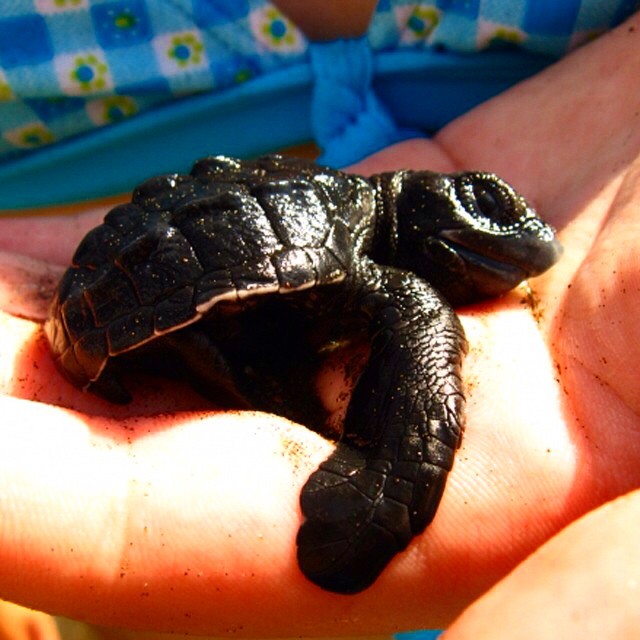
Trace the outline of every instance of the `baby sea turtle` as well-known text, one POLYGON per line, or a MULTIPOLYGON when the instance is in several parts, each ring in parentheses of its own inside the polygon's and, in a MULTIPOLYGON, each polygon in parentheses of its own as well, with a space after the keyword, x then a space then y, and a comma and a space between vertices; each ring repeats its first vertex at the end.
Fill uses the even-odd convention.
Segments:
POLYGON ((134 365, 185 373, 199 391, 221 402, 283 412, 296 419, 322 409, 307 369, 329 342, 360 333, 368 339, 371 353, 354 387, 336 451, 311 475, 301 493, 302 525, 297 538, 299 566, 307 577, 325 589, 348 594, 367 588, 387 565, 433 519, 461 436, 464 404, 459 368, 467 343, 452 307, 507 292, 524 279, 542 273, 558 259, 561 250, 553 232, 511 187, 494 175, 477 172, 443 174, 426 171, 399 171, 366 178, 279 156, 266 156, 251 162, 216 156, 197 161, 189 175, 176 174, 147 180, 135 190, 130 203, 117 206, 81 242, 53 300, 46 331, 58 367, 72 383, 116 403, 131 399, 119 376, 134 365), (295 379, 297 392, 281 400, 295 379))

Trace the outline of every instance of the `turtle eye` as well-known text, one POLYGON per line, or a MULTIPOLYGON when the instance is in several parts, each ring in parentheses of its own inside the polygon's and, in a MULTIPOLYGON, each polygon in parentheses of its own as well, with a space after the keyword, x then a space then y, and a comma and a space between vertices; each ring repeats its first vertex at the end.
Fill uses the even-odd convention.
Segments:
POLYGON ((488 218, 493 219, 498 217, 503 208, 499 196, 485 185, 481 184, 477 184, 473 186, 473 195, 474 195, 477 207, 482 214, 488 218))
POLYGON ((522 214, 522 207, 517 196, 508 185, 498 178, 490 174, 465 174, 458 180, 458 192, 467 212, 474 216, 483 225, 504 227, 509 226, 519 221, 522 214))

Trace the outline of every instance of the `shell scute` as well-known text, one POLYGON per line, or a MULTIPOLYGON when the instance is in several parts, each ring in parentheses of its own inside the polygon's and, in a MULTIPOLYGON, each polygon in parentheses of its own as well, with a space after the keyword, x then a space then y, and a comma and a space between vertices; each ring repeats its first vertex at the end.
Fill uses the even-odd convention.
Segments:
POLYGON ((91 269, 95 269, 100 265, 112 260, 117 254, 120 249, 122 239, 121 235, 112 228, 103 224, 89 231, 77 248, 72 259, 72 266, 82 266, 91 269))
POLYGON ((199 190, 191 176, 177 173, 154 177, 147 180, 138 186, 133 192, 131 200, 135 204, 139 205, 147 211, 158 210, 172 210, 179 204, 185 200, 194 197, 199 190), (188 186, 194 187, 189 190, 188 186))
POLYGON ((104 224, 116 231, 121 237, 125 237, 129 235, 136 229, 140 227, 144 227, 145 222, 149 220, 149 215, 138 205, 131 203, 127 203, 116 206, 107 213, 104 219, 104 224))
POLYGON ((87 288, 84 295, 92 314, 96 326, 101 327, 105 326, 117 317, 134 311, 139 305, 135 290, 130 280, 123 272, 112 269, 87 288))
POLYGON ((69 346, 70 342, 60 310, 56 299, 53 304, 58 308, 57 316, 49 320, 45 325, 45 331, 51 347, 53 354, 60 354, 66 350, 69 346))
MULTIPOLYGON (((71 347, 59 354, 58 364, 63 368, 66 377, 72 381, 78 387, 83 388, 90 379, 90 371, 94 369, 93 363, 89 361, 89 368, 80 363, 76 354, 76 349, 71 347)), ((89 356, 80 350, 79 353, 84 360, 88 360, 89 356)), ((90 335, 87 336, 90 342, 90 335)))
POLYGON ((58 286, 57 295, 56 299, 58 304, 67 302, 71 299, 81 296, 84 290, 91 285, 91 283, 105 271, 108 266, 108 263, 97 268, 79 267, 70 267, 64 274, 58 286))
POLYGON ((131 313, 120 317, 109 323, 106 333, 109 355, 112 356, 129 350, 140 345, 154 337, 154 308, 151 306, 141 306, 131 313))
POLYGON ((251 194, 255 197, 267 216, 276 234, 284 246, 291 247, 318 247, 323 244, 331 222, 329 217, 325 199, 321 190, 309 180, 281 180, 276 182, 265 182, 257 185, 251 189, 251 194))
POLYGON ((60 315, 63 319, 64 327, 70 341, 75 342, 88 332, 96 328, 95 319, 90 307, 85 297, 82 295, 69 298, 60 306, 60 315))
POLYGON ((207 181, 218 180, 233 180, 233 178, 247 172, 244 167, 244 163, 236 159, 225 156, 212 156, 198 160, 194 165, 190 172, 191 176, 199 180, 207 181))
POLYGON ((166 333, 169 330, 189 323, 195 320, 198 314, 195 305, 195 290, 194 286, 185 286, 159 302, 155 307, 153 320, 154 332, 158 334, 166 333))
POLYGON ((230 269, 230 275, 233 286, 238 292, 239 298, 245 298, 255 294, 278 290, 277 272, 272 261, 269 257, 247 264, 239 265, 230 269))
POLYGON ((199 280, 196 286, 194 300, 196 309, 200 313, 204 313, 218 301, 224 299, 237 300, 237 292, 228 269, 222 269, 207 273, 199 280))
POLYGON ((158 225, 148 230, 146 234, 127 246, 116 259, 115 264, 128 278, 133 285, 139 301, 142 305, 150 305, 195 281, 203 274, 203 270, 189 242, 175 227, 164 225, 158 225))
POLYGON ((226 193, 202 199, 186 204, 177 211, 174 219, 180 230, 187 239, 205 272, 216 271, 240 264, 254 261, 263 255, 270 255, 279 247, 280 243, 257 201, 247 194, 240 191, 231 191, 226 193))
POLYGON ((298 290, 312 286, 317 282, 318 276, 312 255, 307 251, 303 249, 293 249, 277 253, 273 260, 276 268, 278 280, 280 284, 279 290, 284 293, 298 290))

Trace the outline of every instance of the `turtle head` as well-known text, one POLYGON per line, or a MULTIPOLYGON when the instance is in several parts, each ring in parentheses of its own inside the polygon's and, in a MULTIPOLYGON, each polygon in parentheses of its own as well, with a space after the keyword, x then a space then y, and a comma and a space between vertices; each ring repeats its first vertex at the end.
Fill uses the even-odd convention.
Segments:
POLYGON ((525 279, 541 274, 558 260, 562 251, 553 229, 540 219, 533 208, 503 180, 493 174, 478 172, 446 174, 422 171, 396 173, 396 197, 397 233, 396 266, 410 270, 429 281, 455 306, 462 305, 507 292, 525 279))

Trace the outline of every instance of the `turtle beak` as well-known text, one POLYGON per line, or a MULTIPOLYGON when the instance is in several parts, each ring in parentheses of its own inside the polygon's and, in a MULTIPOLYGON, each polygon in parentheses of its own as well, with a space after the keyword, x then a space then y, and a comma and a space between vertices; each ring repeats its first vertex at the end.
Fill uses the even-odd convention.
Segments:
POLYGON ((539 275, 548 269, 559 260, 563 252, 562 246, 556 237, 553 229, 538 218, 531 218, 524 227, 512 236, 501 234, 494 236, 487 234, 481 239, 478 235, 463 228, 442 230, 440 236, 444 242, 462 255, 467 263, 473 265, 475 271, 484 268, 500 279, 503 273, 506 281, 511 282, 513 287, 522 280, 539 275), (521 274, 520 279, 514 282, 517 273, 521 274))
MULTIPOLYGON (((464 265, 465 278, 472 284, 460 297, 453 300, 458 305, 489 297, 502 295, 516 287, 523 281, 541 274, 558 261, 563 252, 562 247, 550 227, 544 225, 549 234, 543 242, 539 235, 505 237, 493 238, 489 236, 476 248, 473 242, 468 242, 463 229, 441 231, 440 241, 459 257, 464 265)), ((446 292, 453 291, 450 286, 446 292)), ((477 242, 477 236, 471 239, 477 242)))

